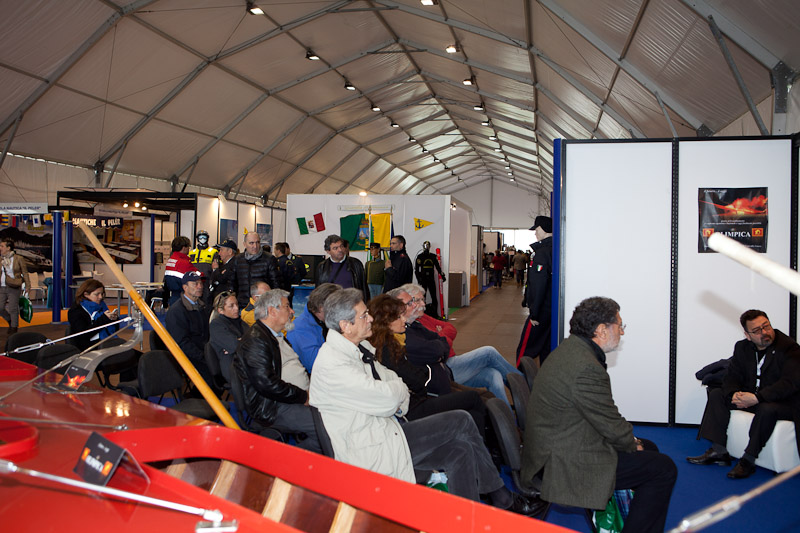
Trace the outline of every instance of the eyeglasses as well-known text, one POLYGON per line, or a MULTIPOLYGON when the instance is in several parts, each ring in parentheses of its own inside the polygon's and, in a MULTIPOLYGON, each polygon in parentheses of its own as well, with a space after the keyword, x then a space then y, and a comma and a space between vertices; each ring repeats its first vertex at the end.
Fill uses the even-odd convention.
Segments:
POLYGON ((366 311, 362 314, 357 316, 356 319, 364 320, 368 319, 366 318, 371 314, 367 311, 366 311))
POLYGON ((410 307, 414 305, 419 302, 422 302, 422 298, 416 297, 412 297, 410 301, 405 304, 408 307, 410 307))
POLYGON ((751 334, 756 335, 760 335, 766 330, 772 330, 771 324, 767 321, 766 323, 761 326, 760 326, 749 331, 751 334))
POLYGON ((626 324, 622 323, 618 323, 614 322, 616 323, 611 323, 617 325, 622 333, 624 333, 627 326, 626 324))

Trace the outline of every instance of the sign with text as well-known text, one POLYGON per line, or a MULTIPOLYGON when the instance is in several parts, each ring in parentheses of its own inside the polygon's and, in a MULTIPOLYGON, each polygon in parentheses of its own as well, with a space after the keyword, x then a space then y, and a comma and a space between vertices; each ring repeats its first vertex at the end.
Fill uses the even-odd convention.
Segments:
POLYGON ((698 188, 699 223, 698 253, 715 253, 708 246, 708 238, 715 233, 722 233, 758 253, 767 253, 768 205, 768 194, 767 187, 755 187, 751 188, 698 188))

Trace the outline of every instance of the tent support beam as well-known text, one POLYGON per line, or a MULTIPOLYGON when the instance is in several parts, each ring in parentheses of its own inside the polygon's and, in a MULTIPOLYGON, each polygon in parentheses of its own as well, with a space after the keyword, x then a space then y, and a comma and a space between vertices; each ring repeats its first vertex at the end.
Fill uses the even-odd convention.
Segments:
POLYGON ((730 52, 719 28, 714 20, 713 16, 708 16, 708 23, 711 31, 732 74, 749 110, 755 121, 762 135, 769 135, 769 131, 766 127, 738 68, 733 57, 730 52))
POLYGON ((659 94, 656 91, 655 95, 657 99, 659 105, 670 129, 672 133, 673 138, 677 138, 678 136, 677 132, 667 110, 659 94))
POLYGON ((108 176, 103 185, 103 188, 108 188, 111 182, 119 164, 124 153, 128 143, 126 141, 122 146, 118 153, 111 171, 108 176))
POLYGON ((779 62, 770 72, 774 93, 772 131, 772 135, 782 135, 786 134, 787 111, 788 97, 790 86, 793 81, 797 77, 797 73, 792 70, 784 62, 779 62))
POLYGON ((13 128, 6 143, 2 153, 0 156, 0 168, 2 168, 3 164, 8 152, 12 142, 16 134, 23 115, 20 113, 17 117, 13 124, 13 128))

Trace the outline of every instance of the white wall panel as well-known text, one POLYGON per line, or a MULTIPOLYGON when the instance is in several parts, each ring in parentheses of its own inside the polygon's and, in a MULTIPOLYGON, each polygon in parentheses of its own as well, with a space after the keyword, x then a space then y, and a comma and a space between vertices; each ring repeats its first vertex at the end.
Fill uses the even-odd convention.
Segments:
POLYGON ((623 322, 628 326, 619 348, 606 355, 614 398, 623 416, 632 421, 668 422, 669 380, 670 242, 671 198, 671 143, 565 143, 566 158, 563 199, 565 261, 563 268, 565 283, 563 320, 567 325, 576 305, 589 296, 607 296, 619 302, 623 322))

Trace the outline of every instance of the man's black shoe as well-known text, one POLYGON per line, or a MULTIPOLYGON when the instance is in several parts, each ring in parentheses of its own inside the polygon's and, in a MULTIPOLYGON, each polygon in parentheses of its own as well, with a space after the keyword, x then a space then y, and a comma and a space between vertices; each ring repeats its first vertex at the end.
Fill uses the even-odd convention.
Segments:
POLYGON ((540 517, 546 509, 548 504, 537 496, 531 497, 526 497, 517 493, 513 493, 513 502, 511 506, 508 510, 515 513, 536 518, 540 517))
POLYGON ((714 451, 713 448, 709 448, 705 453, 699 456, 687 457, 687 461, 693 464, 704 465, 715 464, 719 465, 730 466, 732 462, 731 456, 727 453, 719 453, 714 451))
POLYGON ((740 479, 747 478, 755 472, 756 468, 754 464, 744 459, 740 459, 736 465, 732 470, 728 472, 727 477, 734 479, 740 479))

